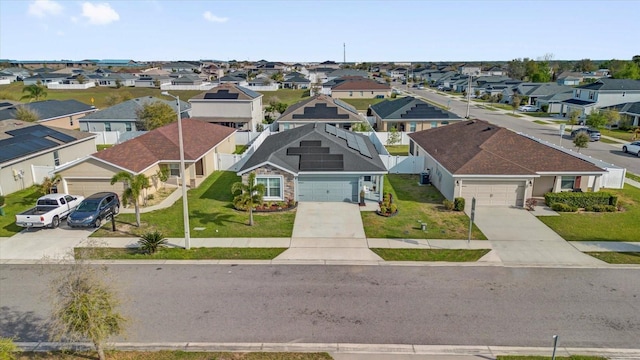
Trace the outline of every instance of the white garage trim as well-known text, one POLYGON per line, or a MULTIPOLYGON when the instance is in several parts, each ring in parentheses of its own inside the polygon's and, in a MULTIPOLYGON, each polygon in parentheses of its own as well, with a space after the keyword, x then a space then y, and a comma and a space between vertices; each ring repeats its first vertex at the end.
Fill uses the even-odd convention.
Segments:
POLYGON ((462 180, 460 194, 467 202, 471 202, 471 199, 475 197, 477 205, 490 206, 516 206, 520 207, 524 206, 526 183, 525 181, 512 181, 490 180, 483 181, 475 180, 462 180))

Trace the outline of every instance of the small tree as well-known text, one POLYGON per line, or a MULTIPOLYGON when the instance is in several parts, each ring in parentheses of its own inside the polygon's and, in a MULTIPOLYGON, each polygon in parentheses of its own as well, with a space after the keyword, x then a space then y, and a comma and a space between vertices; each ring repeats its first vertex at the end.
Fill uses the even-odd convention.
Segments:
POLYGON ((251 172, 248 176, 247 183, 239 182, 233 183, 231 191, 233 194, 237 194, 234 198, 234 206, 247 209, 249 213, 249 225, 253 227, 253 209, 255 205, 262 203, 266 185, 256 182, 256 176, 255 172, 251 172))
POLYGON ((616 110, 602 110, 603 116, 605 117, 606 121, 606 125, 608 126, 617 125, 620 120, 620 113, 616 110))
POLYGON ((139 129, 149 130, 150 131, 176 121, 176 113, 172 106, 158 100, 157 102, 146 104, 136 112, 138 119, 137 124, 139 129))
POLYGON ((81 341, 87 339, 92 342, 98 354, 100 360, 106 359, 104 352, 105 342, 112 336, 116 336, 122 333, 126 319, 117 311, 120 303, 115 291, 104 282, 103 268, 76 263, 71 265, 69 269, 52 281, 52 291, 51 336, 54 341, 66 339, 73 341, 81 341))
POLYGON ((38 101, 42 99, 46 98, 47 94, 46 88, 40 81, 36 84, 29 85, 22 88, 22 93, 27 93, 20 99, 26 99, 30 101, 38 101))
POLYGON ((123 181, 125 184, 125 189, 122 195, 122 203, 126 206, 129 201, 133 202, 135 209, 137 227, 140 227, 140 217, 139 200, 143 190, 150 187, 150 182, 147 176, 143 174, 133 175, 130 172, 122 171, 113 176, 111 180, 112 185, 119 181, 123 181))
POLYGON ((590 140, 589 135, 584 131, 579 131, 577 135, 575 136, 573 140, 574 146, 578 149, 578 153, 580 153, 580 149, 587 148, 590 140))
POLYGON ((515 110, 519 107, 522 100, 522 97, 519 95, 515 93, 512 96, 512 98, 511 105, 513 109, 513 113, 515 114, 515 110))
POLYGON ((105 101, 106 105, 111 106, 118 104, 118 103, 122 102, 122 98, 119 95, 115 94, 110 94, 105 97, 105 101))
POLYGON ((17 106, 15 111, 14 114, 15 119, 18 120, 28 122, 35 122, 39 120, 40 120, 40 116, 37 111, 31 109, 26 107, 27 106, 17 106))
POLYGON ((387 140, 387 145, 393 145, 397 144, 401 142, 401 135, 398 131, 395 125, 390 129, 387 140))
POLYGON ((571 125, 571 130, 573 130, 573 126, 578 124, 578 119, 580 115, 580 112, 577 110, 572 110, 569 114, 569 119, 568 124, 571 125))
POLYGON ((595 110, 593 110, 586 118, 586 124, 591 127, 599 129, 603 128, 606 124, 607 124, 608 120, 603 111, 595 110))
POLYGON ((50 178, 51 177, 45 177, 42 182, 40 186, 41 190, 42 193, 47 194, 51 194, 53 187, 57 185, 62 179, 60 174, 55 174, 55 175, 50 178))
POLYGON ((84 84, 86 81, 87 80, 85 76, 81 74, 80 74, 76 77, 76 81, 80 84, 84 84))

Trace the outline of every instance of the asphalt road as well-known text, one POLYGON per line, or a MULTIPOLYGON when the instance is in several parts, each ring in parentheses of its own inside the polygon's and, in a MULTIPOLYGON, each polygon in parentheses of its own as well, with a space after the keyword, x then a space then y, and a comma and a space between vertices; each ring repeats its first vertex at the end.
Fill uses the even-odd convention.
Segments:
MULTIPOLYGON (((123 299, 123 310, 130 319, 126 342, 278 342, 454 345, 549 346, 552 334, 559 334, 565 347, 640 348, 640 271, 636 269, 613 269, 607 270, 483 267, 286 266, 162 265, 110 265, 111 276, 123 299)), ((41 327, 47 314, 48 278, 61 266, 17 265, 1 265, 0 270, 0 337, 16 336, 19 341, 46 340, 46 330, 41 327)))
MULTIPOLYGON (((572 140, 568 134, 564 135, 561 144, 559 133, 559 125, 552 126, 539 124, 524 119, 502 114, 498 112, 479 108, 475 106, 477 104, 472 101, 470 108, 470 117, 486 120, 497 125, 530 135, 555 144, 564 146, 565 148, 574 149, 572 140)), ((588 148, 580 150, 582 153, 612 164, 623 167, 636 174, 640 174, 640 158, 630 154, 622 153, 622 144, 610 144, 602 142, 590 142, 588 148)), ((452 112, 462 117, 466 117, 467 103, 460 100, 441 95, 432 90, 419 90, 415 88, 408 89, 401 87, 399 88, 416 94, 435 102, 445 106, 449 105, 452 112)))

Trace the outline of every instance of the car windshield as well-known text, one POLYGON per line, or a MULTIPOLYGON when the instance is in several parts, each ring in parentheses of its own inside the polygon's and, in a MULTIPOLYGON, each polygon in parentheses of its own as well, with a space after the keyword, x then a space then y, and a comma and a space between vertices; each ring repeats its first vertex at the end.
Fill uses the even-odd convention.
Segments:
POLYGON ((78 206, 76 210, 78 211, 85 212, 89 212, 96 211, 98 207, 98 202, 92 201, 84 201, 78 206))

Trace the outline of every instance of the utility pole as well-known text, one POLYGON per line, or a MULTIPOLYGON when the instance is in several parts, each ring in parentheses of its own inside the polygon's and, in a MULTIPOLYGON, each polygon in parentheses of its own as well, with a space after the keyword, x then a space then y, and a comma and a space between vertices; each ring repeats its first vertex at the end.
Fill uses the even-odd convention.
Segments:
POLYGON ((343 64, 346 64, 346 43, 343 43, 343 64))
POLYGON ((467 90, 467 100, 466 119, 469 119, 470 115, 470 102, 471 96, 470 98, 471 92, 471 82, 472 76, 470 73, 469 76, 467 90))

